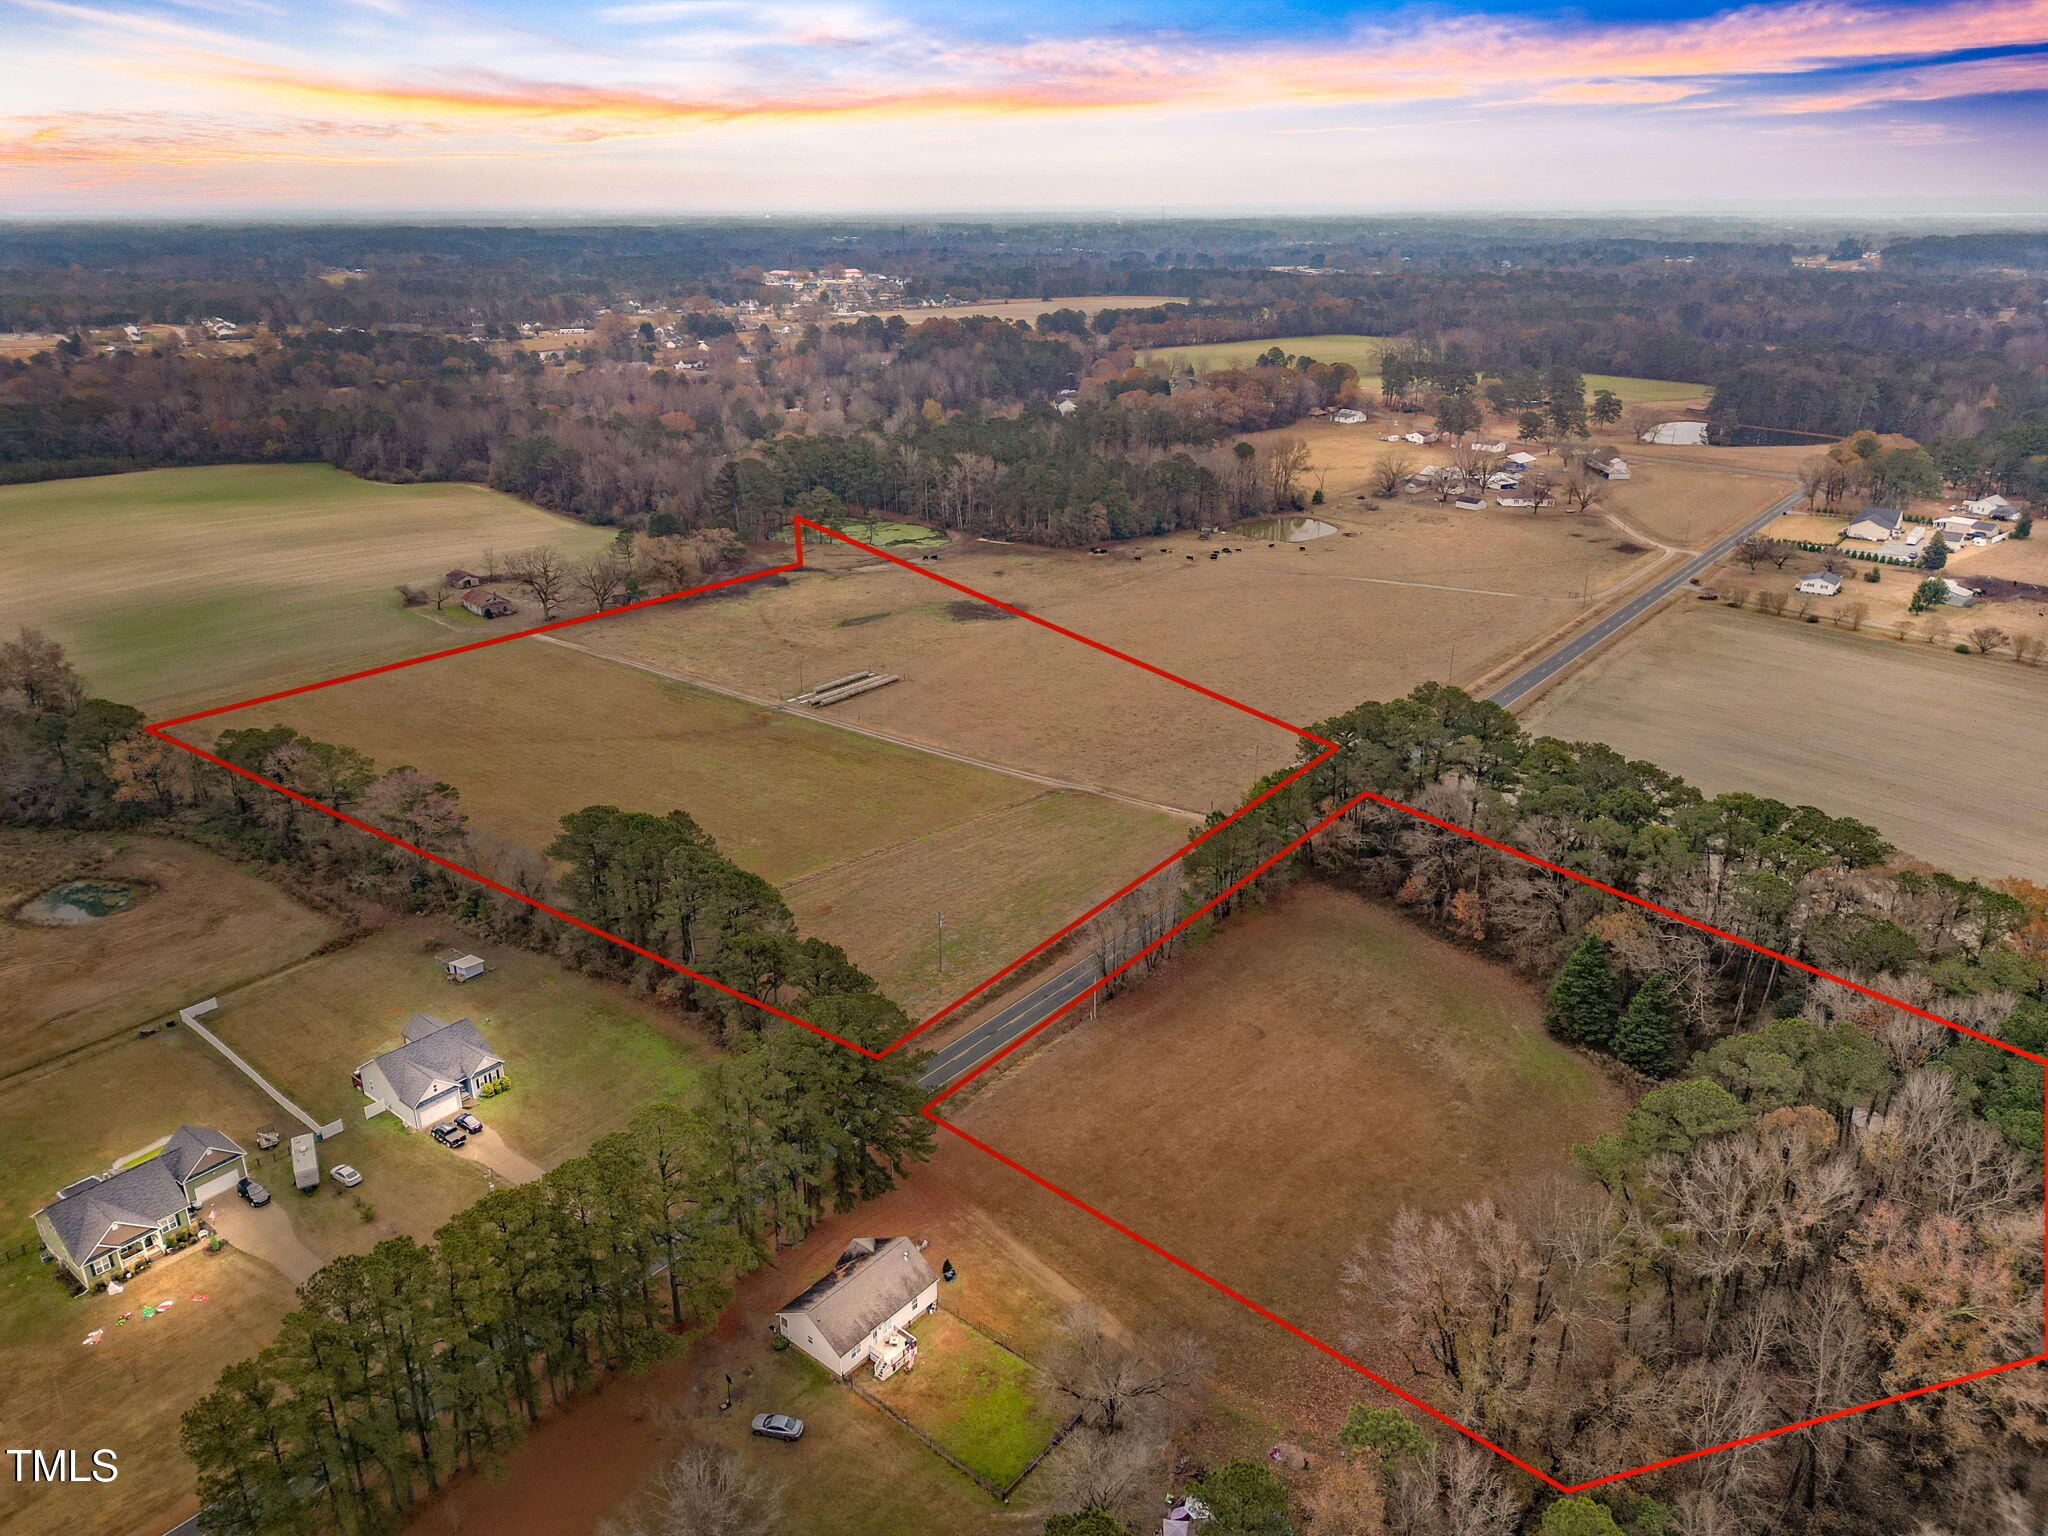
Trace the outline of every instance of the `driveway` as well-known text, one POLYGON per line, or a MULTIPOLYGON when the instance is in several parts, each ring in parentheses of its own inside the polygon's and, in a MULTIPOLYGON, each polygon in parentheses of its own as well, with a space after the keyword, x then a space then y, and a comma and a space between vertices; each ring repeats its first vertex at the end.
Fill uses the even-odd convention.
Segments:
POLYGON ((510 1147, 494 1127, 487 1123, 483 1132, 470 1134, 464 1147, 453 1149, 454 1154, 486 1167, 504 1183, 521 1184, 539 1179, 546 1170, 510 1147))
POLYGON ((231 1193, 216 1199, 207 1209, 207 1221, 226 1242, 278 1269, 295 1286, 302 1284, 325 1262, 300 1240, 282 1207, 282 1200, 293 1197, 289 1192, 284 1196, 273 1195, 272 1203, 258 1210, 231 1193))

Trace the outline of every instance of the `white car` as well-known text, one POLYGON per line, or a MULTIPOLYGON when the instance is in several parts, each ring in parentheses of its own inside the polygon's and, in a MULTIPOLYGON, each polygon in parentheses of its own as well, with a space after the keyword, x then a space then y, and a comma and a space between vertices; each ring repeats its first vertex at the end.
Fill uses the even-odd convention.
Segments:
POLYGON ((339 1184, 344 1187, 354 1187, 362 1183, 362 1174, 351 1165, 338 1163, 331 1168, 330 1175, 339 1184))

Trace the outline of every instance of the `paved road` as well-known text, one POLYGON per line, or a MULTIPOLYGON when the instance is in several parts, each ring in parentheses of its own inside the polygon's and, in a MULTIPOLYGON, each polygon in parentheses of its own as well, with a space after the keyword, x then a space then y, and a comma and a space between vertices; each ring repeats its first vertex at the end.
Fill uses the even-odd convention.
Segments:
POLYGON ((1086 991, 1101 976, 1098 964, 1092 954, 1047 979, 938 1051, 920 1078, 920 1086, 935 1092, 959 1079, 1045 1019, 1049 1014, 1086 991))
POLYGON ((1723 558, 1744 539, 1760 532, 1797 503, 1802 493, 1795 488, 1789 495, 1664 576, 1584 630, 1574 634, 1487 694, 1488 701, 1510 707, 1575 661, 1592 651, 1723 558))

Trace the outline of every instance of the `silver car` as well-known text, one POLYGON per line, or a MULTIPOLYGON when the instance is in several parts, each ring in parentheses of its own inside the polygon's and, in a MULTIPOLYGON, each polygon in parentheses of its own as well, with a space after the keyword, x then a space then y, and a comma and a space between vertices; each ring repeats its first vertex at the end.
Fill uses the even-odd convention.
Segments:
POLYGON ((787 1441, 796 1441, 802 1437, 805 1426, 802 1420, 791 1416, 779 1414, 761 1414, 754 1417, 751 1423, 752 1434, 787 1441))
POLYGON ((352 1188, 362 1183, 362 1174, 351 1165, 339 1164, 330 1168, 330 1175, 340 1186, 352 1188))

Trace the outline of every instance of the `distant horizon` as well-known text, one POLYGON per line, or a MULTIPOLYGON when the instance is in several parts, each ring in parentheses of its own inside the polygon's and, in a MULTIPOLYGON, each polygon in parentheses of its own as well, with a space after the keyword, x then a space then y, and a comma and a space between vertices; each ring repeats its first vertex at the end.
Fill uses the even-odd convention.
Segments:
POLYGON ((1392 6, 1349 0, 990 0, 974 8, 917 0, 345 0, 312 10, 281 0, 0 0, 12 47, 0 131, 0 189, 13 217, 509 217, 784 216, 848 208, 869 217, 1022 216, 1034 210, 1140 217, 1160 208, 1201 216, 1493 210, 1816 207, 1850 187, 1881 188, 1880 204, 2048 198, 2048 0, 1452 0, 1392 6))

